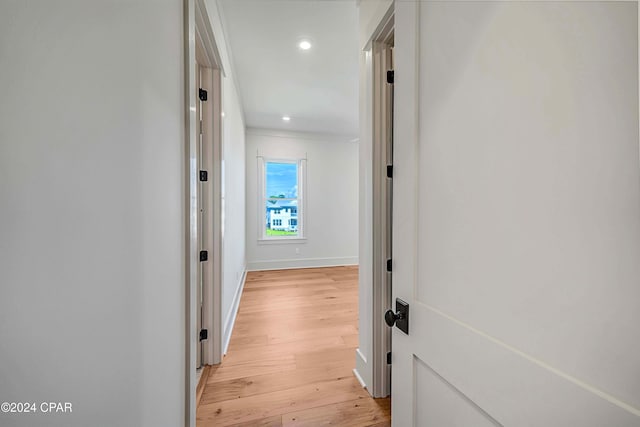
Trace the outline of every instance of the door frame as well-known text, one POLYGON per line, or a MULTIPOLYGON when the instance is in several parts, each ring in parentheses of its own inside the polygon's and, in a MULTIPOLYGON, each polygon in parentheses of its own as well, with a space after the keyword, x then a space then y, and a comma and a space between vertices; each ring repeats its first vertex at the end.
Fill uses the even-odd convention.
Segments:
POLYGON ((198 162, 199 136, 198 98, 196 94, 199 87, 196 71, 198 65, 207 70, 204 87, 210 94, 208 112, 212 118, 211 127, 203 126, 205 132, 209 131, 211 142, 211 156, 208 173, 211 184, 209 191, 212 216, 210 225, 211 247, 207 248, 209 252, 208 270, 210 274, 203 287, 203 327, 209 330, 209 338, 204 348, 203 364, 219 364, 223 357, 222 334, 221 284, 222 272, 221 254, 222 242, 221 224, 222 218, 221 212, 222 118, 222 79, 225 73, 209 19, 204 0, 184 0, 183 6, 184 32, 185 162, 185 230, 185 354, 185 426, 195 426, 196 414, 196 357, 199 347, 197 324, 197 303, 199 271, 200 231, 198 227, 199 185, 199 166, 198 162))
POLYGON ((392 89, 386 81, 386 73, 390 68, 394 31, 394 8, 393 3, 378 25, 365 49, 371 51, 372 103, 372 183, 372 245, 373 251, 372 264, 373 268, 372 275, 373 288, 372 299, 372 374, 370 392, 374 398, 389 397, 391 389, 391 367, 387 362, 387 353, 391 351, 391 331, 384 321, 384 314, 391 306, 392 295, 391 274, 386 268, 387 260, 392 259, 391 248, 391 235, 392 227, 389 200, 392 196, 392 179, 387 178, 387 165, 392 164, 391 140, 393 133, 392 110, 389 106, 388 102, 392 89))
POLYGON ((196 63, 202 72, 200 86, 208 91, 209 99, 204 105, 203 116, 212 120, 203 120, 202 129, 205 160, 201 167, 208 172, 208 179, 211 184, 206 192, 205 211, 212 213, 204 222, 206 241, 200 243, 200 248, 209 250, 209 261, 205 268, 207 274, 204 281, 203 294, 203 318, 202 327, 211 333, 205 343, 202 365, 212 365, 221 363, 223 355, 221 294, 222 272, 222 262, 221 258, 222 248, 221 196, 222 170, 222 81, 223 71, 216 44, 203 0, 196 0, 196 63))

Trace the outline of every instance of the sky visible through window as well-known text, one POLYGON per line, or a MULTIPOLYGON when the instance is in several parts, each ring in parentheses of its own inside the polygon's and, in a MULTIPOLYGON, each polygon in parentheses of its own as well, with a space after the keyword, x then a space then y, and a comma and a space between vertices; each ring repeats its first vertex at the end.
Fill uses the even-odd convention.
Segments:
POLYGON ((283 163, 267 162, 266 167, 266 197, 269 198, 273 197, 284 198, 297 198, 297 163, 283 163))

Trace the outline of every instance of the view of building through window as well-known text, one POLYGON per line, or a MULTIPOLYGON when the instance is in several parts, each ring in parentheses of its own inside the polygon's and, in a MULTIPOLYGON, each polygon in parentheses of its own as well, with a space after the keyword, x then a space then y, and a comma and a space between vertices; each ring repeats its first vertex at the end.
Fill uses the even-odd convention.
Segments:
POLYGON ((266 162, 265 172, 266 194, 265 202, 266 214, 266 236, 270 237, 275 236, 298 236, 298 164, 285 162, 266 162))

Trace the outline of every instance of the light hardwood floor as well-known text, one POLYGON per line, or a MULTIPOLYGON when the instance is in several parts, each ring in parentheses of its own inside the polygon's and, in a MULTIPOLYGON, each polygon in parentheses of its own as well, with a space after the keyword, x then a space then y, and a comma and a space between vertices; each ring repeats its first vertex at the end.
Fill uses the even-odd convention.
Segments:
POLYGON ((353 375, 358 336, 357 324, 358 316, 357 267, 339 267, 253 272, 248 274, 228 352, 221 365, 211 367, 197 410, 197 427, 220 426, 288 426, 294 425, 315 426, 370 426, 381 427, 390 425, 390 399, 372 399, 353 375))

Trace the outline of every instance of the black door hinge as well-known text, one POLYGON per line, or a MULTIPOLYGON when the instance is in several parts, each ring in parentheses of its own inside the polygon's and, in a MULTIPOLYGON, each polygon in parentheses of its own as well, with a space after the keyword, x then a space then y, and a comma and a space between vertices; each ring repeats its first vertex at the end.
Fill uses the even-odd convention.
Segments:
POLYGON ((393 165, 387 165, 386 170, 386 174, 388 178, 392 178, 393 176, 393 165))
POLYGON ((394 70, 388 70, 386 76, 386 82, 389 84, 394 84, 394 70))
POLYGON ((199 335, 199 340, 202 341, 208 339, 208 330, 206 329, 201 329, 199 335))
POLYGON ((392 272, 392 259, 388 259, 386 262, 386 268, 387 272, 392 272))
POLYGON ((387 352, 386 358, 387 362, 387 364, 391 364, 392 362, 391 354, 392 354, 391 352, 387 352))
POLYGON ((208 181, 208 172, 204 170, 200 170, 199 173, 199 180, 202 181, 208 181))
POLYGON ((199 88, 199 97, 200 101, 207 101, 208 97, 208 91, 201 88, 199 88))
POLYGON ((201 262, 209 260, 208 259, 208 251, 204 250, 202 250, 201 252, 200 250, 199 258, 201 262))

